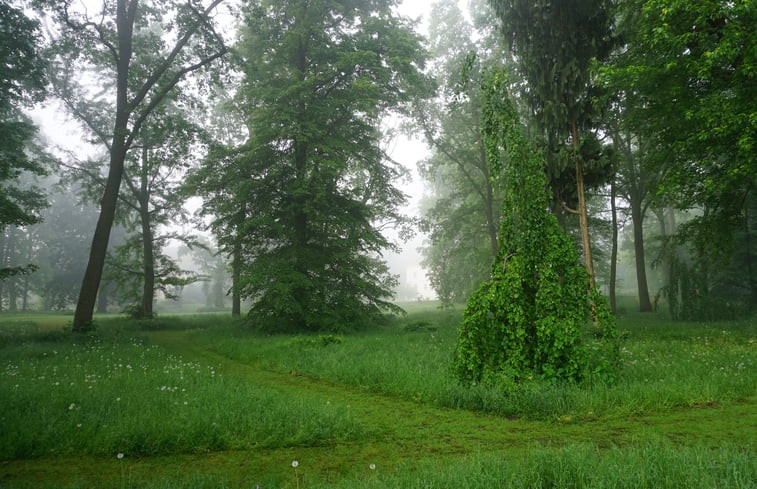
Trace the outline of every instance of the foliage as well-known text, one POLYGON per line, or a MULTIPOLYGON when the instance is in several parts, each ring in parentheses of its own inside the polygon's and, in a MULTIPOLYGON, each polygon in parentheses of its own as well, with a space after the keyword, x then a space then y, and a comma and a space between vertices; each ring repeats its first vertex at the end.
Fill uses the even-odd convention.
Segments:
POLYGON ((39 161, 30 156, 29 149, 36 135, 36 129, 22 112, 21 107, 40 100, 44 95, 45 80, 44 63, 39 53, 39 23, 26 17, 22 10, 3 2, 0 6, 0 135, 0 232, 0 281, 16 275, 24 274, 34 270, 36 266, 23 264, 10 264, 7 249, 12 238, 5 231, 10 226, 25 226, 39 221, 39 211, 47 205, 43 192, 35 186, 22 186, 19 179, 24 175, 41 175, 45 172, 39 161))
POLYGON ((149 118, 188 74, 196 73, 225 55, 228 50, 221 35, 217 31, 212 15, 222 0, 213 0, 206 4, 201 0, 192 0, 178 4, 164 0, 104 0, 96 13, 90 13, 86 6, 67 0, 34 0, 32 4, 55 19, 57 28, 49 50, 51 63, 56 72, 53 85, 57 96, 63 101, 70 112, 109 153, 108 171, 101 200, 101 212, 95 228, 89 259, 81 286, 74 319, 74 331, 82 333, 91 322, 104 267, 111 230, 113 226, 126 159, 149 118), (100 80, 100 90, 87 88, 85 79, 100 80))
MULTIPOLYGON (((491 178, 481 138, 481 102, 475 82, 481 75, 482 66, 494 59, 496 63, 505 56, 496 41, 499 37, 483 29, 474 29, 454 1, 436 3, 430 18, 430 47, 434 56, 430 69, 439 87, 433 99, 418 103, 416 119, 431 149, 431 155, 419 165, 419 171, 431 191, 422 208, 422 227, 428 234, 428 245, 423 249, 424 261, 430 283, 437 295, 445 304, 462 303, 488 275, 490 266, 497 253, 496 236, 500 218, 501 190, 491 178)), ((484 4, 477 7, 479 15, 485 16, 488 10, 484 4)))
POLYGON ((675 241, 660 260, 668 265, 666 272, 680 272, 677 277, 670 277, 668 300, 676 317, 685 317, 690 313, 702 317, 711 317, 729 309, 755 303, 757 288, 752 272, 732 274, 734 263, 739 262, 743 272, 755 258, 748 236, 754 233, 748 207, 753 200, 757 172, 754 165, 756 122, 754 103, 757 92, 754 25, 757 18, 757 7, 750 1, 723 2, 714 0, 674 1, 639 0, 622 3, 620 30, 627 45, 602 72, 621 91, 628 103, 623 122, 642 137, 648 149, 647 170, 660 175, 654 190, 659 201, 680 210, 693 210, 693 219, 679 227, 675 241), (722 301, 728 290, 737 289, 741 304, 735 305, 733 299, 722 301))
POLYGON ((485 101, 483 130, 490 167, 500 171, 505 164, 504 185, 503 220, 499 236, 500 249, 492 269, 492 276, 468 300, 460 330, 454 365, 455 374, 463 381, 488 384, 502 382, 506 385, 536 377, 570 380, 580 380, 596 374, 607 377, 614 375, 617 362, 615 324, 598 291, 591 286, 586 271, 580 264, 572 238, 564 233, 554 216, 548 212, 544 161, 521 136, 516 114, 507 92, 507 78, 503 72, 493 72, 480 87, 485 101), (594 357, 582 337, 582 332, 591 314, 606 345, 594 357))
POLYGON ((251 137, 232 160, 224 179, 234 182, 229 191, 234 212, 222 218, 235 226, 243 260, 240 288, 242 295, 255 301, 249 315, 254 325, 271 330, 326 330, 357 326, 387 311, 399 311, 389 300, 395 280, 380 257, 383 250, 392 247, 382 233, 383 226, 404 221, 398 210, 405 198, 393 183, 405 171, 385 157, 380 146, 380 120, 391 111, 402 111, 415 96, 423 96, 426 83, 420 71, 425 58, 417 36, 386 2, 321 1, 257 2, 249 5, 239 50, 243 58, 244 81, 239 95, 251 137))
POLYGON ((544 150, 550 181, 559 209, 578 216, 583 259, 591 280, 595 281, 585 189, 605 180, 607 176, 606 160, 585 158, 586 144, 597 136, 588 136, 595 127, 596 108, 595 104, 596 88, 591 67, 594 62, 606 58, 613 46, 611 31, 613 12, 609 0, 570 0, 533 2, 528 0, 489 0, 502 24, 502 31, 526 83, 522 85, 521 96, 527 101, 539 132, 536 139, 544 150), (565 203, 573 203, 575 207, 571 208, 565 203))

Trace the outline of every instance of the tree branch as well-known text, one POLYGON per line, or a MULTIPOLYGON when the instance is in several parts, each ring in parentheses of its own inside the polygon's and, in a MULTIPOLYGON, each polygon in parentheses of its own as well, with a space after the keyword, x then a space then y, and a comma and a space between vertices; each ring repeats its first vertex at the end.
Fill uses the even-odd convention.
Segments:
POLYGON ((145 120, 182 78, 186 74, 196 70, 211 63, 215 60, 223 56, 228 52, 228 48, 224 46, 221 50, 210 56, 201 60, 193 65, 188 66, 178 71, 174 76, 169 83, 162 87, 160 91, 156 93, 145 108, 141 112, 135 121, 126 142, 126 148, 130 147, 145 120))
MULTIPOLYGON (((149 78, 145 82, 140 90, 135 96, 130 105, 132 109, 137 108, 158 81, 168 70, 172 66, 175 59, 201 25, 206 23, 205 19, 214 8, 224 0, 214 0, 203 12, 199 21, 191 28, 186 31, 163 62, 149 78)), ((224 55, 228 49, 224 45, 221 51, 224 55)), ((181 76, 187 72, 193 70, 189 70, 181 74, 181 76)), ((202 63, 200 67, 204 65, 208 63, 202 63)))

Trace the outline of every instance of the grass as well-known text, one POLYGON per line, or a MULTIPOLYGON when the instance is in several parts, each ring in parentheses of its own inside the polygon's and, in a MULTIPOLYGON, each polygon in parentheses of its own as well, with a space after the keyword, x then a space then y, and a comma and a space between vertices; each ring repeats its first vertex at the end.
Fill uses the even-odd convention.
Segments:
POLYGON ((245 383, 217 372, 213 366, 182 359, 114 328, 109 335, 76 337, 63 333, 18 335, 17 340, 5 337, 0 374, 0 434, 0 456, 2 460, 80 453, 95 455, 145 455, 268 447, 328 445, 336 441, 359 437, 364 428, 348 412, 245 383))
POLYGON ((618 381, 612 385, 567 385, 533 382, 524 385, 514 392, 480 386, 462 387, 451 377, 448 370, 455 344, 459 311, 426 311, 381 330, 341 337, 334 341, 322 341, 327 337, 296 337, 286 336, 262 337, 240 327, 230 327, 219 330, 197 330, 193 337, 227 356, 263 369, 300 372, 317 378, 449 408, 458 408, 533 419, 542 419, 563 417, 593 418, 600 414, 622 416, 678 407, 744 400, 755 394, 755 384, 757 327, 753 321, 713 323, 667 323, 636 316, 621 322, 623 370, 618 381))
POLYGON ((0 487, 214 487, 461 488, 688 487, 757 488, 754 435, 757 424, 757 324, 753 321, 706 323, 669 323, 655 316, 630 315, 620 320, 624 369, 615 385, 560 385, 532 382, 509 394, 493 388, 459 386, 448 374, 460 312, 414 307, 406 318, 368 331, 346 335, 263 336, 224 315, 185 315, 141 322, 116 318, 100 319, 97 331, 87 337, 62 331, 69 317, 0 316, 0 487), (291 460, 299 461, 296 475, 291 460))

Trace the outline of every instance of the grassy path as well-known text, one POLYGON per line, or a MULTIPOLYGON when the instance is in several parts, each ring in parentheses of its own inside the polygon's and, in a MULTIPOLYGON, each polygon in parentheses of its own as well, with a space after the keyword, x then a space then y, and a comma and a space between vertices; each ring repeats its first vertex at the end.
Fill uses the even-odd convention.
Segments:
POLYGON ((502 418, 464 411, 445 409, 315 379, 297 374, 266 371, 229 358, 192 341, 187 331, 156 331, 149 334, 150 341, 187 360, 215 366, 217 371, 252 384, 347 407, 368 430, 368 436, 359 442, 335 443, 327 447, 305 447, 163 456, 119 461, 112 458, 74 457, 11 461, 0 466, 0 488, 4 481, 35 480, 59 481, 66 484, 78 481, 85 487, 118 485, 128 481, 139 487, 139 481, 152 480, 196 481, 198 487, 205 476, 219 476, 235 487, 295 487, 291 464, 292 460, 298 460, 305 482, 328 482, 367 471, 369 463, 386 472, 398 467, 406 468, 430 459, 442 463, 480 454, 497 454, 510 459, 517 458, 534 448, 555 448, 578 443, 589 443, 602 448, 668 441, 681 446, 719 446, 726 443, 754 448, 753 436, 757 429, 757 401, 754 397, 746 403, 696 407, 625 418, 600 416, 591 421, 581 420, 530 421, 502 418))

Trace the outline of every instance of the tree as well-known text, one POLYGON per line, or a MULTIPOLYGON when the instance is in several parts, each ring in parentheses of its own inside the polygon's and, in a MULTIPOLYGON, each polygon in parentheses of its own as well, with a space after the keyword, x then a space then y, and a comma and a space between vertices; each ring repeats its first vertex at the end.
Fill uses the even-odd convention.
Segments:
POLYGON ((19 179, 24 173, 40 175, 45 172, 39 162, 29 156, 29 147, 36 134, 36 129, 22 112, 21 107, 40 100, 45 94, 44 64, 39 54, 38 48, 40 41, 37 22, 26 17, 21 10, 2 2, 0 6, 0 135, 0 232, 0 281, 11 276, 29 272, 34 269, 34 265, 16 264, 12 266, 6 264, 7 252, 16 232, 12 229, 5 231, 10 226, 25 226, 39 221, 38 211, 45 207, 46 203, 40 190, 32 186, 20 187, 19 179))
POLYGON ((754 305, 757 295, 753 280, 744 273, 740 274, 738 292, 734 295, 733 280, 737 278, 729 272, 737 255, 742 255, 745 271, 752 259, 752 248, 748 245, 743 256, 736 243, 753 233, 748 210, 757 180, 754 159, 757 120, 754 115, 757 90, 755 67, 757 7, 750 1, 723 2, 715 0, 677 1, 638 0, 622 3, 620 28, 627 46, 613 59, 606 73, 614 85, 631 99, 625 114, 626 125, 642 138, 648 148, 647 168, 660 176, 654 192, 665 199, 662 205, 693 211, 694 218, 678 226, 676 234, 664 249, 666 254, 662 261, 669 266, 667 296, 675 317, 680 311, 702 318, 737 309, 735 302, 754 305))
MULTIPOLYGON (((138 230, 137 234, 138 240, 128 240, 126 246, 139 246, 140 250, 122 250, 122 256, 137 256, 141 258, 141 293, 135 313, 139 318, 153 318, 153 305, 156 287, 168 296, 172 296, 169 287, 183 286, 197 279, 194 275, 182 270, 175 261, 162 253, 161 249, 171 239, 181 241, 191 246, 196 243, 194 237, 178 232, 159 232, 159 226, 186 220, 184 207, 185 197, 179 190, 182 179, 194 161, 193 154, 201 154, 204 149, 202 130, 187 119, 186 114, 172 101, 157 108, 146 122, 133 147, 140 151, 127 159, 124 181, 128 190, 128 196, 123 200, 134 217, 131 226, 138 230)), ((128 266, 121 269, 134 271, 128 266)))
POLYGON ((639 308, 640 312, 648 312, 652 311, 646 271, 645 247, 643 225, 648 206, 652 203, 652 196, 649 190, 654 188, 657 176, 649 171, 645 162, 645 147, 637 137, 621 128, 623 113, 617 114, 608 125, 608 131, 613 141, 619 159, 613 184, 618 183, 617 187, 612 187, 623 196, 630 206, 633 231, 633 238, 639 308))
POLYGON ((424 250, 424 265, 428 268, 430 281, 440 299, 445 303, 462 302, 488 275, 491 262, 497 255, 497 231, 500 219, 501 189, 493 186, 481 134, 481 106, 477 83, 485 63, 494 58, 503 59, 502 51, 493 39, 478 30, 474 32, 455 2, 435 2, 430 19, 430 47, 434 56, 430 71, 435 77, 439 86, 436 97, 421 105, 417 118, 432 153, 419 167, 420 173, 429 184, 431 195, 423 212, 423 224, 429 234, 429 244, 424 250))
MULTIPOLYGON (((522 93, 529 103, 550 150, 562 147, 569 140, 572 148, 561 159, 561 167, 552 170, 562 174, 566 164, 574 169, 577 209, 564 208, 579 216, 579 226, 585 266, 593 283, 594 278, 585 190, 586 162, 581 156, 582 144, 581 134, 592 129, 592 99, 591 67, 594 60, 602 60, 609 54, 613 44, 610 35, 612 15, 609 0, 580 0, 535 2, 527 0, 489 0, 502 24, 502 31, 518 63, 519 69, 527 83, 522 93)), ((558 199, 565 201, 567 197, 559 195, 558 199)))
POLYGON ((503 219, 499 235, 499 252, 492 268, 492 275, 468 300, 459 332, 454 364, 456 374, 463 382, 513 384, 535 377, 568 380, 580 380, 596 374, 612 376, 617 362, 617 350, 614 320, 597 289, 592 285, 586 269, 580 265, 573 239, 563 231, 554 215, 548 212, 547 183, 544 158, 528 144, 520 132, 517 116, 507 92, 507 77, 501 72, 494 72, 481 87, 485 99, 483 128, 490 167, 500 173, 504 164, 501 155, 505 157, 503 219), (598 322, 603 340, 598 348, 589 348, 582 332, 591 315, 598 322))
POLYGON ((72 0, 36 0, 36 4, 52 13, 57 21, 60 33, 52 49, 58 74, 62 75, 55 89, 71 111, 109 150, 108 174, 101 204, 101 212, 95 229, 89 260, 82 283, 73 323, 73 331, 85 331, 91 322, 106 255, 110 231, 113 224, 126 157, 147 119, 179 82, 189 74, 202 69, 228 52, 222 38, 215 29, 211 15, 222 0, 213 0, 206 5, 199 0, 193 0, 177 5, 167 1, 105 0, 98 14, 91 16, 85 8, 77 11, 72 0), (104 83, 106 93, 91 93, 72 79, 72 73, 109 73, 114 83, 104 83), (145 66, 139 63, 141 53, 159 53, 153 64, 145 66), (100 129, 105 125, 113 129, 106 131, 100 129))
POLYGON ((380 119, 391 110, 400 110, 415 97, 423 96, 428 85, 420 71, 425 58, 418 38, 408 23, 392 13, 393 2, 383 0, 355 1, 297 0, 282 2, 262 1, 253 3, 247 11, 240 47, 244 77, 240 100, 247 114, 250 139, 233 166, 245 176, 235 188, 236 209, 245 213, 238 227, 243 234, 242 295, 255 300, 250 314, 258 326, 269 329, 331 329, 361 324, 387 310, 398 311, 388 300, 395 280, 379 257, 390 244, 381 232, 381 225, 400 219, 398 209, 405 197, 392 185, 401 168, 387 160, 380 148, 380 119))
POLYGON ((245 119, 239 108, 233 101, 226 86, 214 86, 215 101, 210 112, 208 132, 212 139, 208 153, 199 166, 190 171, 182 192, 188 195, 200 196, 203 200, 203 204, 197 212, 198 224, 202 229, 211 230, 215 236, 220 253, 225 254, 231 264, 232 278, 231 290, 232 300, 232 317, 241 317, 241 270, 244 259, 242 245, 243 236, 242 227, 247 217, 247 191, 245 184, 249 174, 239 159, 244 151, 244 143, 247 138, 247 132, 244 123, 245 119))

